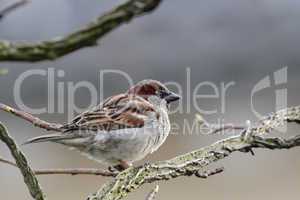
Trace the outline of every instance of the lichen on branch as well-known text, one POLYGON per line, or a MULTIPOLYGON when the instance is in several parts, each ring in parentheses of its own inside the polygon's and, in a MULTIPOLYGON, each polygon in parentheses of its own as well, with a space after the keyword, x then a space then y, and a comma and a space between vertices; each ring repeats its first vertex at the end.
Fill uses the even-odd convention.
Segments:
POLYGON ((121 25, 129 22, 133 19, 144 14, 150 13, 152 11, 159 5, 162 0, 130 0, 125 3, 104 14, 88 25, 80 30, 77 31, 66 36, 47 41, 43 41, 35 43, 0 41, 0 61, 24 61, 33 62, 45 60, 53 60, 78 50, 82 48, 97 45, 97 41, 108 33, 121 25))
POLYGON ((252 152, 252 148, 277 149, 288 149, 293 147, 300 146, 300 135, 298 135, 288 139, 272 137, 266 137, 268 132, 285 124, 285 122, 291 122, 300 123, 300 106, 297 106, 281 110, 268 116, 260 121, 257 126, 243 130, 239 135, 224 139, 211 145, 168 160, 136 167, 132 167, 121 173, 114 179, 100 188, 101 189, 96 193, 88 197, 88 200, 117 200, 126 197, 128 193, 132 192, 141 186, 146 183, 150 183, 162 180, 167 180, 183 176, 188 176, 195 175, 205 167, 212 163, 227 157, 234 152, 252 152))
POLYGON ((25 156, 19 148, 12 137, 8 134, 7 130, 0 121, 0 140, 1 140, 6 144, 10 151, 16 162, 16 165, 20 170, 23 176, 25 182, 29 190, 32 197, 37 200, 45 200, 45 198, 41 188, 37 179, 33 171, 30 167, 25 156))

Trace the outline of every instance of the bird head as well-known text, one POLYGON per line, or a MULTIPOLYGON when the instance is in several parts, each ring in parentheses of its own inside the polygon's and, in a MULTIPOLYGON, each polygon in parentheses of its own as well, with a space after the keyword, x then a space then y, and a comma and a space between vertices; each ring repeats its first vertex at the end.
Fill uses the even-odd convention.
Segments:
POLYGON ((129 94, 137 95, 147 100, 149 100, 149 98, 154 96, 159 98, 165 100, 167 104, 169 104, 180 99, 180 96, 177 94, 169 90, 165 85, 160 82, 156 80, 151 80, 147 79, 139 82, 132 87, 126 92, 129 94))

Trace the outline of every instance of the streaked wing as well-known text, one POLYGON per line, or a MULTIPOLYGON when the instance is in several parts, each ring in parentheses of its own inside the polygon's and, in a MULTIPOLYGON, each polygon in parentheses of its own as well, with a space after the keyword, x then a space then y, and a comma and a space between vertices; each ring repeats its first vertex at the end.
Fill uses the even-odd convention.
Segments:
POLYGON ((143 127, 144 123, 148 116, 149 112, 155 112, 154 107, 147 101, 140 97, 126 94, 121 94, 109 98, 97 107, 78 116, 73 119, 72 122, 64 126, 65 132, 77 130, 104 130, 108 131, 113 130, 127 128, 132 128, 143 127))

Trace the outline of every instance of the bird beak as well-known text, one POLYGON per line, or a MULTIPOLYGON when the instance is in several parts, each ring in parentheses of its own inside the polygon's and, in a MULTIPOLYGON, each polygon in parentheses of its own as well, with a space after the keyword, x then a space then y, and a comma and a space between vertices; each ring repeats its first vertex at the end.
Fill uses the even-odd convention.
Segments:
POLYGON ((171 102, 179 100, 181 98, 178 94, 171 92, 170 91, 169 95, 167 95, 164 99, 168 102, 166 103, 171 103, 171 102))

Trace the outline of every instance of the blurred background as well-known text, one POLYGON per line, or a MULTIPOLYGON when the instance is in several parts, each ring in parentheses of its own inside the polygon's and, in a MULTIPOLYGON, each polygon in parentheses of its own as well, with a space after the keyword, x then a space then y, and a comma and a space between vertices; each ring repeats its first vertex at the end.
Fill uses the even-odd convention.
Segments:
MULTIPOLYGON (((55 84, 65 83, 65 90, 68 82, 90 81, 99 90, 99 71, 106 69, 123 70, 136 82, 148 78, 156 79, 165 82, 174 81, 182 85, 184 110, 171 115, 172 122, 180 124, 179 130, 173 132, 162 147, 156 152, 137 164, 167 159, 210 144, 229 135, 217 135, 211 136, 194 133, 182 134, 184 120, 192 122, 197 111, 187 95, 187 87, 190 81, 191 91, 201 82, 208 81, 217 86, 220 92, 222 83, 235 82, 226 93, 225 111, 221 112, 222 102, 220 98, 212 99, 204 99, 198 102, 199 107, 208 110, 217 110, 215 114, 203 115, 208 121, 214 123, 218 120, 240 124, 249 119, 254 121, 258 119, 251 110, 251 90, 259 81, 267 76, 271 77, 272 86, 256 94, 254 103, 256 110, 263 115, 275 110, 276 106, 275 89, 287 89, 287 106, 300 105, 299 83, 300 67, 300 2, 293 0, 280 1, 276 0, 221 1, 211 0, 166 0, 152 14, 141 17, 117 29, 102 39, 97 47, 83 49, 56 60, 32 63, 1 62, 0 68, 8 69, 8 74, 0 76, 0 101, 17 108, 13 92, 15 81, 20 75, 30 69, 44 69, 52 68, 65 71, 65 77, 55 79, 55 84), (287 83, 276 86, 272 78, 273 73, 287 66, 287 83), (191 78, 187 80, 187 69, 191 70, 191 78), (186 105, 191 105, 191 110, 186 109, 186 105)), ((225 166, 225 172, 205 180, 194 178, 180 178, 167 182, 159 183, 160 189, 157 199, 167 199, 180 200, 186 198, 193 199, 230 200, 271 199, 275 200, 288 199, 299 199, 300 171, 300 149, 295 148, 290 150, 274 151, 256 150, 256 156, 238 153, 223 161, 216 163, 213 167, 225 166)), ((0 38, 4 40, 17 41, 23 40, 30 41, 45 40, 70 33, 84 26, 102 13, 125 1, 42 0, 32 0, 30 4, 12 13, 0 21, 0 38)), ((100 188, 102 184, 110 179, 97 176, 78 176, 51 175, 38 177, 48 199, 83 199, 100 188)), ((60 145, 46 143, 22 147, 33 168, 101 167, 100 165, 60 145)), ((19 171, 12 167, 0 163, 0 191, 2 199, 31 199, 19 171)), ((28 106, 38 108, 48 106, 47 83, 46 77, 33 76, 25 81, 21 89, 21 97, 28 106)), ((20 143, 31 137, 44 134, 45 131, 33 127, 22 120, 0 111, 0 119, 7 127, 12 136, 20 143)), ((122 92, 128 88, 126 80, 118 75, 109 75, 104 80, 105 97, 122 92)), ((68 99, 60 99, 56 97, 56 102, 64 102, 65 113, 41 114, 37 116, 51 122, 66 122, 67 118, 68 99)), ((91 97, 86 89, 78 89, 74 98, 77 106, 86 109, 91 97)), ((145 185, 139 190, 131 194, 127 199, 142 200, 154 185, 145 185)), ((0 157, 12 158, 5 145, 0 144, 0 157)), ((200 94, 213 94, 212 87, 199 90, 200 94)), ((287 134, 290 136, 297 133, 293 126, 287 134)), ((0 0, 0 7, 10 2, 10 0, 0 0)))

